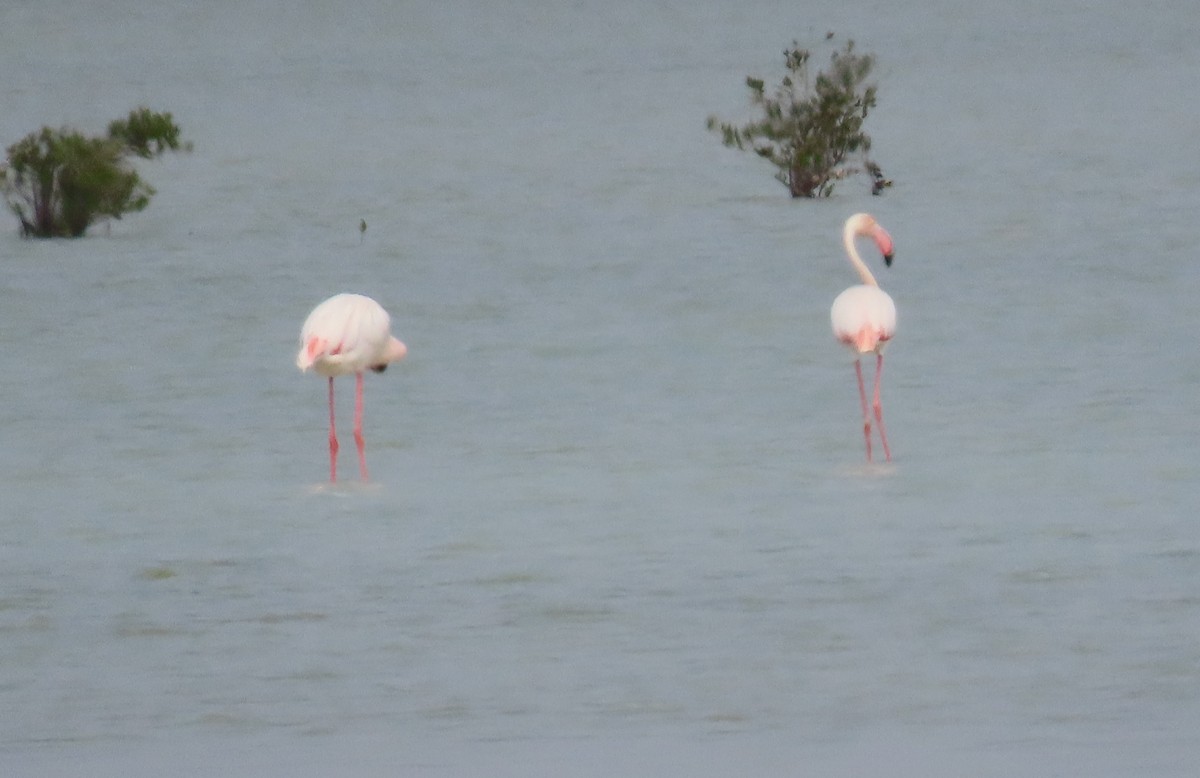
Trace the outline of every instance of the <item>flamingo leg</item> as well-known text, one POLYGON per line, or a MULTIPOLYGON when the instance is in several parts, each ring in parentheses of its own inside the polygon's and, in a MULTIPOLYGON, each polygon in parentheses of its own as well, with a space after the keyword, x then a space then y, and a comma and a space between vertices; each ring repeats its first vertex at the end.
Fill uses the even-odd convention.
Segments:
POLYGON ((334 382, 332 376, 328 380, 329 392, 329 439, 330 461, 330 483, 336 483, 336 460, 339 447, 336 435, 334 405, 334 382))
POLYGON ((870 462, 872 458, 871 433, 871 418, 867 400, 860 359, 856 359, 855 363, 856 373, 863 417, 863 426, 867 461, 870 462))
POLYGON ((873 405, 874 417, 876 421, 885 455, 887 461, 891 461, 890 450, 887 441, 885 429, 883 420, 880 393, 883 358, 882 354, 877 354, 877 365, 874 390, 873 405))
POLYGON ((362 431, 363 409, 363 397, 364 375, 360 371, 356 376, 356 396, 354 430, 354 436, 357 448, 360 467, 361 480, 365 482, 369 480, 365 457, 365 439, 362 431))

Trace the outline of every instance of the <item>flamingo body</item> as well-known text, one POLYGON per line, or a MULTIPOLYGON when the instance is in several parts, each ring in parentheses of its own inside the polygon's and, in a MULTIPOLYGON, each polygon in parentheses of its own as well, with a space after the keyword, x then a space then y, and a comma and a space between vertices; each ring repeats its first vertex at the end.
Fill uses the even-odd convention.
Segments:
POLYGON ((369 368, 381 373, 390 362, 403 358, 407 350, 403 343, 390 334, 390 316, 375 300, 359 294, 338 294, 324 301, 309 314, 301 330, 301 349, 297 356, 297 365, 303 372, 311 368, 320 375, 330 377, 360 373, 369 368))
POLYGON ((407 347, 391 334, 389 314, 374 300, 359 294, 338 294, 322 302, 309 314, 302 327, 296 363, 302 372, 311 369, 328 379, 329 415, 330 481, 336 483, 338 442, 336 435, 334 407, 334 377, 352 374, 356 376, 356 398, 354 432, 362 480, 369 480, 365 459, 365 442, 362 429, 364 371, 368 369, 382 373, 389 363, 402 359, 407 353, 407 347))
POLYGON ((892 298, 879 287, 864 284, 851 287, 842 292, 834 301, 831 312, 832 327, 837 339, 857 354, 881 352, 894 334, 896 326, 896 310, 892 298))
POLYGON ((850 262, 860 276, 862 283, 848 288, 835 298, 831 311, 831 322, 835 338, 853 352, 863 417, 863 426, 867 460, 871 462, 872 452, 871 431, 873 414, 887 461, 891 458, 882 416, 880 393, 884 349, 896 332, 896 309, 892 298, 882 290, 858 253, 855 244, 857 237, 870 237, 878 247, 886 265, 890 266, 893 255, 893 241, 886 231, 870 214, 860 213, 850 217, 843 226, 843 243, 850 262), (876 354, 876 370, 873 398, 869 409, 860 356, 871 353, 876 354))

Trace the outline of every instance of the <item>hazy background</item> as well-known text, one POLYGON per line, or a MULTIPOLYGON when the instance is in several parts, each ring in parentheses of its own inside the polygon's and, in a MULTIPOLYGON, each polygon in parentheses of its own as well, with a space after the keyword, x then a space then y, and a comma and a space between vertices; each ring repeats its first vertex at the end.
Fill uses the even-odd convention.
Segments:
MULTIPOLYGON (((195 151, 138 167, 159 192, 148 209, 78 241, 22 241, 14 217, 0 218, 0 585, 0 762, 13 775, 893 775, 1193 775, 1200 760, 1200 544, 1197 540, 1197 266, 1199 17, 1188 3, 1000 2, 979 10, 948 2, 430 3, 16 2, 0 8, 0 141, 6 146, 46 124, 97 132, 138 105, 172 112, 195 151), (831 29, 878 56, 879 105, 868 121, 876 158, 896 187, 875 199, 865 178, 847 180, 827 202, 791 202, 762 160, 722 148, 704 118, 750 119, 744 76, 779 79, 785 45, 820 42, 831 29), (300 323, 316 303, 339 290, 371 294, 389 310, 410 358, 366 383, 366 437, 374 484, 327 487, 325 383, 292 366, 300 323), (838 244, 843 219, 868 208, 894 235, 898 258, 878 275, 900 310, 882 394, 895 463, 865 467, 852 366, 829 332, 828 305, 854 278, 838 244)), ((354 478, 350 381, 339 383, 344 475, 354 478)))

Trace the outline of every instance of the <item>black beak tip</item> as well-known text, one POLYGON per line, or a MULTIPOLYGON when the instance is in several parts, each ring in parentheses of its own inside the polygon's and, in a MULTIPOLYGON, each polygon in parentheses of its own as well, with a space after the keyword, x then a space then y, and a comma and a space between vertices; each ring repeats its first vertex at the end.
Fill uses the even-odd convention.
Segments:
POLYGON ((893 260, 894 254, 890 253, 884 255, 883 258, 886 266, 889 267, 891 266, 893 260))

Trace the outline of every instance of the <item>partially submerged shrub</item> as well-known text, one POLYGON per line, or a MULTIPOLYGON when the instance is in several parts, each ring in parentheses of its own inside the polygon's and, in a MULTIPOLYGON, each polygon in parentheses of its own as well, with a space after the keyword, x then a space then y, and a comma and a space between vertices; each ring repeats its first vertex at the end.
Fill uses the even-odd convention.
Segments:
POLYGON ((721 134, 725 146, 752 150, 778 168, 776 178, 787 187, 792 197, 823 197, 832 194, 835 182, 861 170, 845 163, 853 154, 860 157, 862 166, 873 178, 873 193, 878 194, 892 183, 885 179, 879 166, 866 157, 872 141, 862 128, 869 111, 876 106, 876 85, 865 83, 875 63, 872 55, 855 53, 853 41, 848 41, 842 49, 833 51, 829 69, 817 72, 815 80, 810 79, 809 62, 812 53, 795 42, 784 53, 788 74, 769 96, 762 78, 747 77, 752 104, 762 109, 762 118, 739 127, 710 115, 707 121, 708 128, 721 134))
POLYGON ((190 144, 181 143, 178 127, 169 113, 157 113, 141 108, 130 113, 128 119, 111 122, 105 137, 88 137, 75 130, 43 127, 8 148, 8 166, 0 174, 0 187, 9 206, 20 222, 22 234, 28 237, 80 237, 96 221, 107 218, 121 219, 122 214, 144 210, 155 190, 140 178, 126 158, 132 155, 148 159, 159 156, 169 150, 190 150, 190 144))

